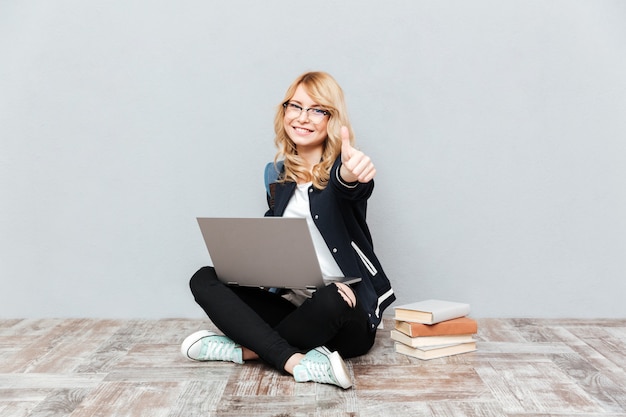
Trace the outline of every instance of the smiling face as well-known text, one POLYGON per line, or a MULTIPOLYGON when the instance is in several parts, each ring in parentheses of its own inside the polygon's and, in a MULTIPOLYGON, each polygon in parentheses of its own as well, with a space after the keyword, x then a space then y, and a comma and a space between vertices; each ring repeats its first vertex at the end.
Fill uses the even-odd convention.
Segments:
MULTIPOLYGON (((317 157, 318 162, 322 154, 324 143, 327 138, 327 132, 328 116, 326 116, 318 123, 314 124, 310 119, 307 111, 301 111, 299 115, 285 111, 283 122, 285 130, 288 136, 294 143, 298 152, 302 156, 308 155, 313 158, 317 157)), ((299 85, 295 91, 294 95, 290 98, 289 102, 297 105, 304 109, 313 108, 318 108, 322 109, 309 95, 303 86, 299 85)))

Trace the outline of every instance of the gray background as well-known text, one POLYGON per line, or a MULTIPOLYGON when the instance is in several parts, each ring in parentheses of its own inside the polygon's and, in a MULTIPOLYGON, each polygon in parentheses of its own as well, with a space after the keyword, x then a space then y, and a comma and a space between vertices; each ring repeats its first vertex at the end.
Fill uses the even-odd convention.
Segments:
POLYGON ((626 317, 626 161, 626 1, 326 1, 304 2, 282 1, 0 1, 0 8, 0 317, 204 317, 188 292, 188 279, 197 268, 210 262, 195 220, 195 216, 258 216, 265 211, 262 169, 274 157, 272 116, 288 85, 301 72, 320 69, 330 72, 344 88, 359 147, 371 156, 380 170, 368 213, 376 249, 397 292, 398 304, 432 297, 471 303, 474 317, 626 317))

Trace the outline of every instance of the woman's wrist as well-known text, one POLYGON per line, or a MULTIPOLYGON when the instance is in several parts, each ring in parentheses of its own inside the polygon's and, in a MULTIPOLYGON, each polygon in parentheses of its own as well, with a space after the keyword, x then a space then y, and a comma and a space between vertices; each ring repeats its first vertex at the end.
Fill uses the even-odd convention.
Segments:
POLYGON ((348 188, 355 188, 358 184, 357 178, 345 168, 343 164, 342 164, 337 168, 336 173, 337 179, 339 183, 348 188))

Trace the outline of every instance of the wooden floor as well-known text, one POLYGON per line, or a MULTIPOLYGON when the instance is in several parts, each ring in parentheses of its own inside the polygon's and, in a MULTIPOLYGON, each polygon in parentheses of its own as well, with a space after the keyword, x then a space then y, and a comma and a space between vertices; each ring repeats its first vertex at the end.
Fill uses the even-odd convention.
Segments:
POLYGON ((190 362, 179 354, 179 345, 186 335, 199 329, 212 327, 208 321, 183 319, 145 320, 42 319, 38 320, 0 320, 0 417, 43 416, 70 416, 74 417, 117 416, 183 417, 202 416, 470 416, 490 417, 601 416, 626 417, 626 320, 587 320, 479 319, 478 352, 424 362, 395 353, 389 335, 390 320, 385 322, 387 330, 379 330, 377 344, 368 355, 347 361, 353 375, 354 387, 345 391, 334 386, 311 383, 298 383, 259 362, 244 364, 190 362))

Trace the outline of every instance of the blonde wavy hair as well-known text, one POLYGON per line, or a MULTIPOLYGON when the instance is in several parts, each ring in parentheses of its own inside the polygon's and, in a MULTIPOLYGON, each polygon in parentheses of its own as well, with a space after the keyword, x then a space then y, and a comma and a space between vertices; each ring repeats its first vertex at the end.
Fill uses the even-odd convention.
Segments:
POLYGON ((351 145, 355 139, 348 117, 343 91, 339 85, 332 76, 324 72, 306 72, 297 78, 287 90, 283 99, 277 108, 274 125, 276 135, 274 142, 278 150, 274 160, 284 159, 285 174, 281 181, 306 182, 311 181, 317 189, 323 189, 327 186, 330 176, 330 171, 336 159, 341 153, 341 127, 345 126, 349 129, 351 145), (291 99, 300 84, 304 87, 309 96, 320 106, 330 113, 327 125, 327 137, 324 143, 322 155, 320 162, 314 166, 310 173, 304 160, 299 156, 295 145, 286 132, 284 126, 284 109, 283 104, 291 99))

